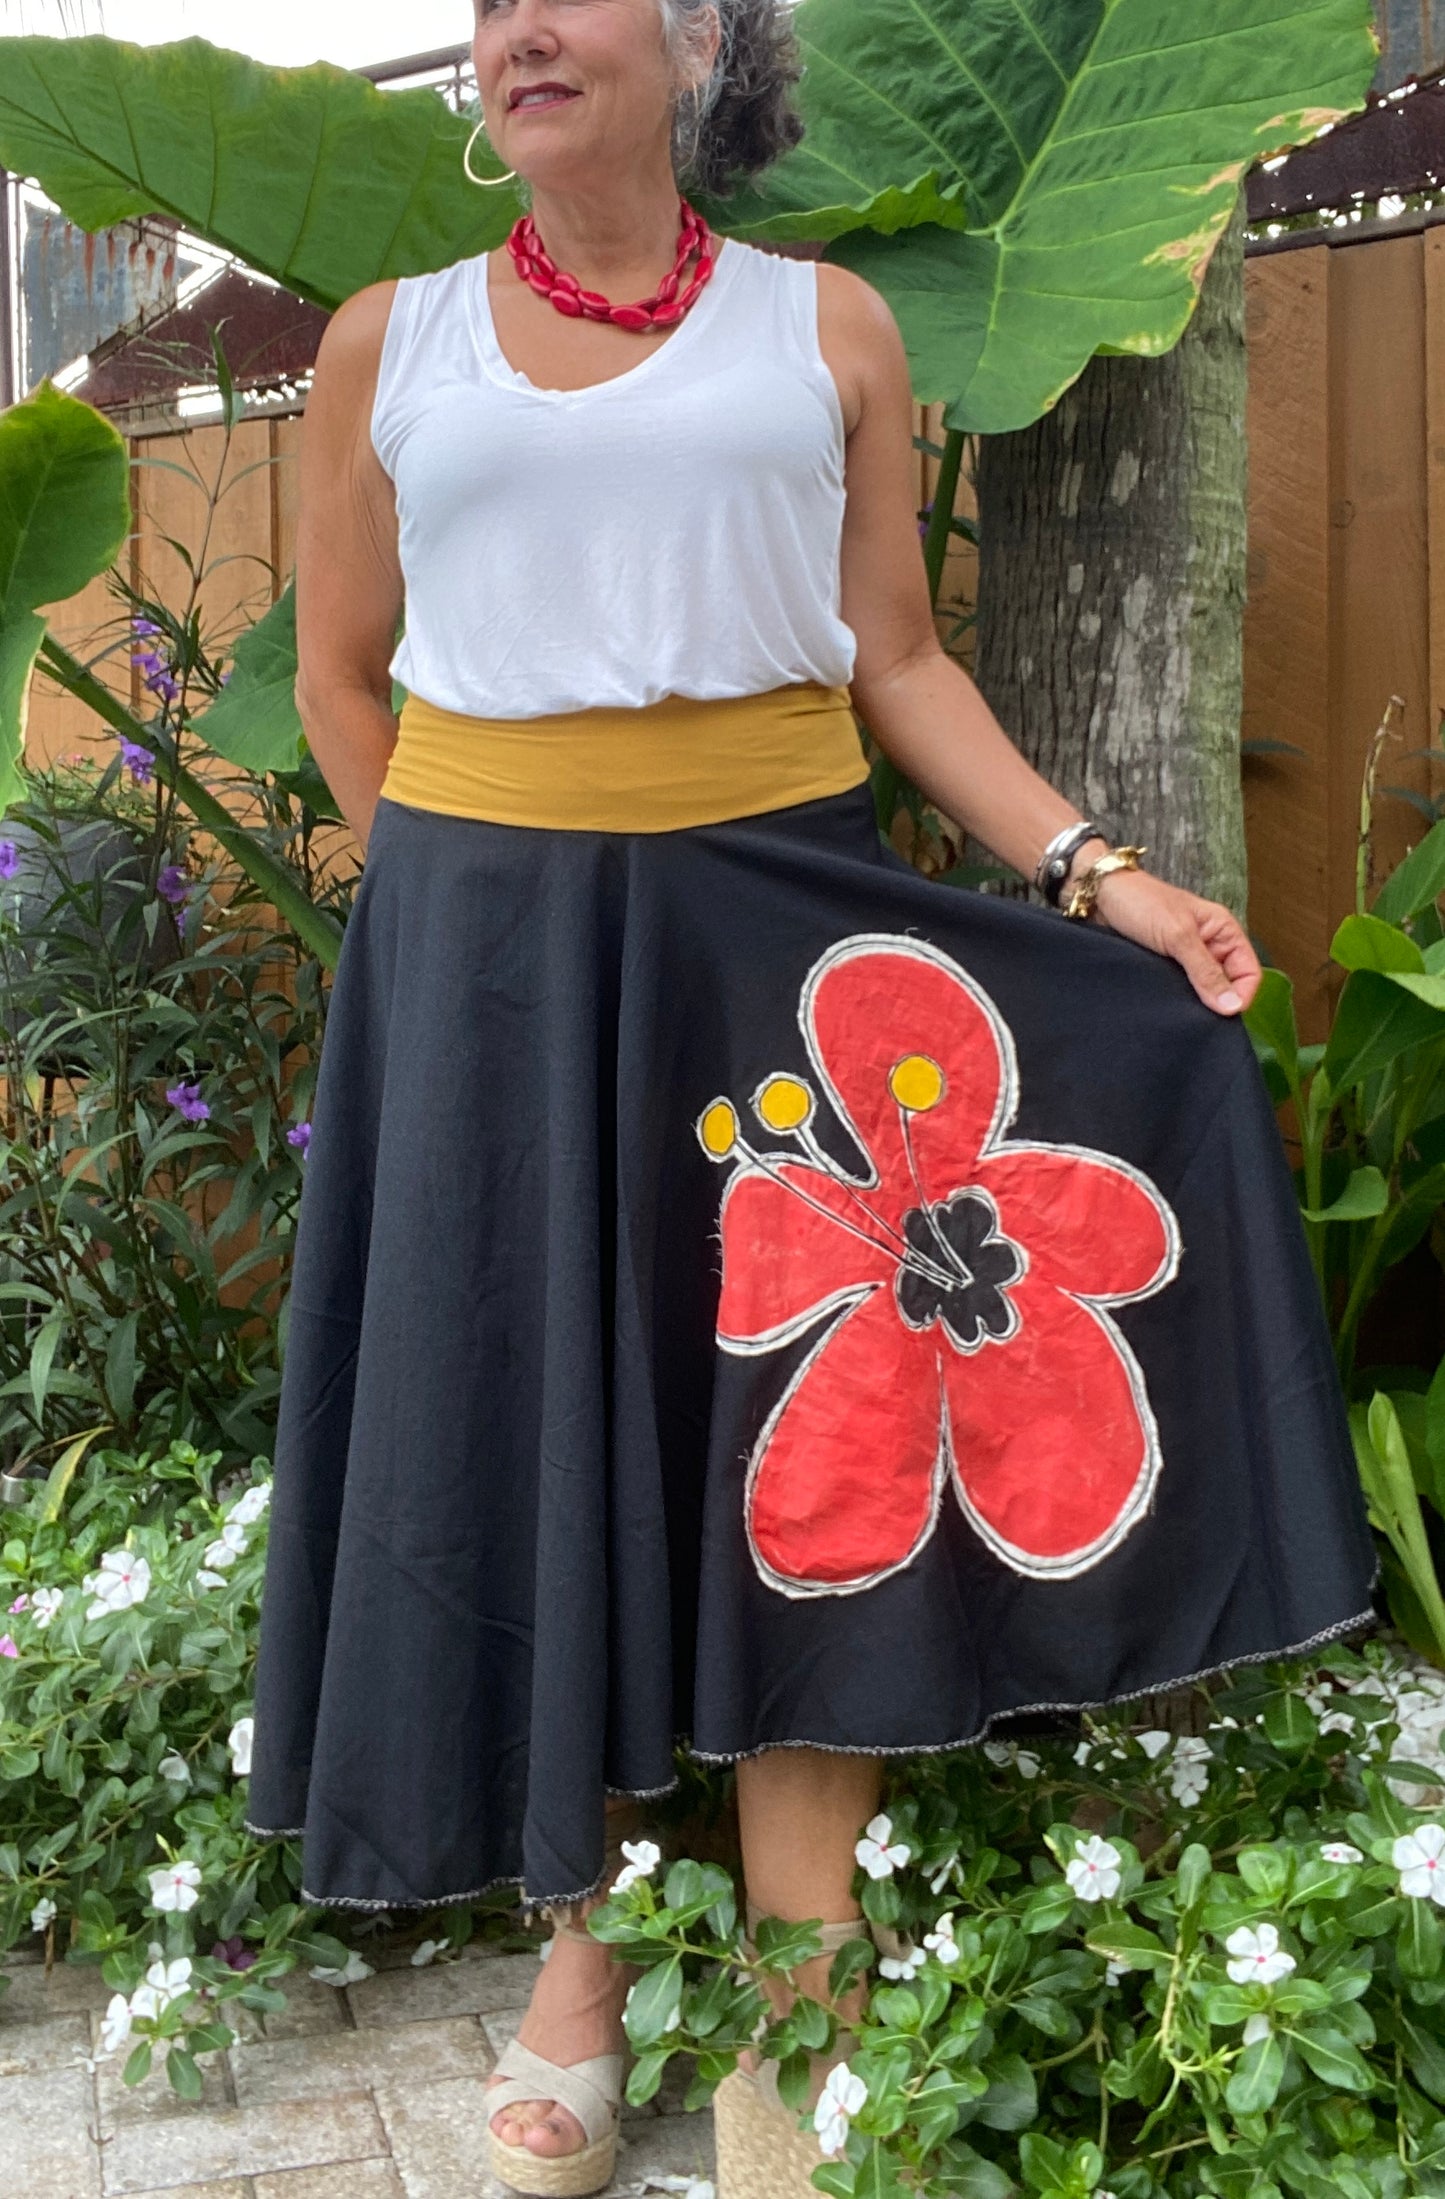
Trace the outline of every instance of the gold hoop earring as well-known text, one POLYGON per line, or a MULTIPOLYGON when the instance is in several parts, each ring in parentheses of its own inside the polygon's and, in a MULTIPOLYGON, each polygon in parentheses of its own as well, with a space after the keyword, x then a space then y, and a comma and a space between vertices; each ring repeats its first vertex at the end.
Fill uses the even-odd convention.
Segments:
POLYGON ((472 147, 484 127, 484 120, 479 120, 472 132, 463 153, 463 168, 468 179, 479 186, 488 187, 503 183, 514 178, 518 171, 512 170, 495 178, 484 178, 476 175, 470 166, 470 155, 472 147))

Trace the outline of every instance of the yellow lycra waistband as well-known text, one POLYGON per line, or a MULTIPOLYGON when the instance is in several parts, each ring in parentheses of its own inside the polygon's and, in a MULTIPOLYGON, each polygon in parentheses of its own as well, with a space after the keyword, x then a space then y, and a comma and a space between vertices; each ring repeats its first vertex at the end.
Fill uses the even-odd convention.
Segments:
POLYGON ((802 681, 757 694, 711 701, 673 695, 641 707, 599 707, 514 720, 455 713, 408 693, 381 794, 397 802, 454 815, 517 825, 624 832, 662 831, 719 822, 843 792, 861 784, 869 775, 847 689, 802 681))

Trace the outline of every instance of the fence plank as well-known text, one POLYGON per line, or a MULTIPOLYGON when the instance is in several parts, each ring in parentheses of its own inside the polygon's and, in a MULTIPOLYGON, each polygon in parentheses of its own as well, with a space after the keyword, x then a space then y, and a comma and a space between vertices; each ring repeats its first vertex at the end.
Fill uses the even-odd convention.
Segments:
POLYGON ((1251 363, 1247 423, 1251 462, 1248 598, 1245 621, 1244 737, 1293 743, 1304 754, 1249 758, 1244 769, 1245 807, 1250 877, 1248 923, 1263 952, 1295 977, 1301 1026, 1308 1038, 1323 1037, 1328 1015, 1329 757, 1329 650, 1330 592, 1328 338, 1332 252, 1324 247, 1246 263, 1246 311, 1251 363))

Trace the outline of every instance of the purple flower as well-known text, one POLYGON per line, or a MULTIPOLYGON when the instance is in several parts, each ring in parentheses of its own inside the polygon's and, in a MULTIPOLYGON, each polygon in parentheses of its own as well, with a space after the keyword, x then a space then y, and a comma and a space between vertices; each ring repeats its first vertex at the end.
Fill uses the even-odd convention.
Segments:
POLYGON ((289 1129, 286 1134, 287 1143, 299 1149, 304 1160, 309 1149, 312 1127, 309 1122, 302 1122, 289 1129))
POLYGON ((234 1971, 244 1971, 253 1965, 257 1959, 256 1950, 249 1948, 241 1935, 235 1935, 224 1941, 215 1941, 210 1952, 213 1959, 224 1964, 234 1971))
POLYGON ((192 883, 184 865, 170 864, 160 872, 157 882, 157 892, 169 902, 178 905, 186 902, 192 887, 192 883))
POLYGON ((123 736, 119 736, 124 764, 129 768, 134 784, 144 786, 149 784, 155 759, 154 752, 140 744, 129 741, 123 736))
POLYGON ((18 1658, 21 1651, 8 1633, 0 1637, 0 1657, 18 1658))
POLYGON ((224 686, 230 682, 234 670, 234 666, 227 669, 221 676, 219 685, 224 686))
POLYGON ((199 1083, 183 1080, 165 1091, 167 1100, 187 1121, 199 1123, 209 1119, 211 1111, 208 1105, 200 1096, 199 1083))
POLYGON ((935 503, 931 500, 924 508, 918 523, 918 528, 920 539, 926 538, 935 503))
POLYGON ((28 1606, 29 1599, 28 1594, 22 1592, 8 1608, 11 1614, 15 1613, 24 1609, 28 1606))
POLYGON ((9 880, 15 876, 19 867, 19 852, 15 841, 8 840, 0 840, 0 879, 9 880))
POLYGON ((151 636, 159 635, 163 629, 156 623, 141 615, 135 615, 131 621, 131 629, 136 635, 151 636))

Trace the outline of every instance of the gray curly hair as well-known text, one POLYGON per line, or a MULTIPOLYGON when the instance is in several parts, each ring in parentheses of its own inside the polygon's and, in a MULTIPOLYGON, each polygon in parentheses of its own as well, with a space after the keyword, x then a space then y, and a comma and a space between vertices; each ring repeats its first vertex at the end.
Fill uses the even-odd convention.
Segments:
POLYGON ((791 91, 804 69, 788 0, 658 0, 665 50, 684 86, 674 107, 672 142, 674 171, 701 192, 726 198, 737 179, 758 174, 803 139, 805 125, 792 104, 791 91), (721 38, 708 76, 699 76, 712 14, 717 13, 721 38))

